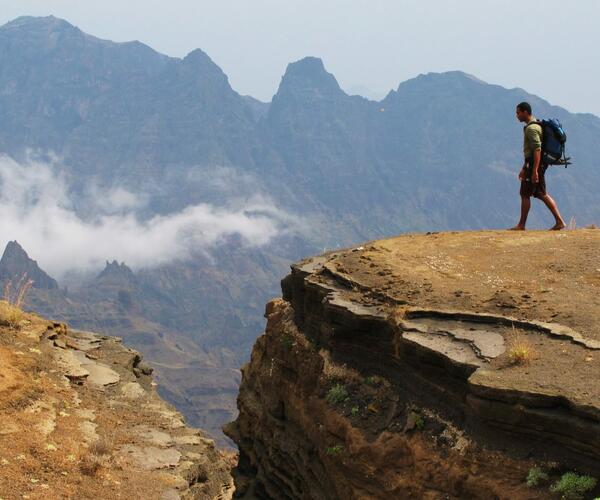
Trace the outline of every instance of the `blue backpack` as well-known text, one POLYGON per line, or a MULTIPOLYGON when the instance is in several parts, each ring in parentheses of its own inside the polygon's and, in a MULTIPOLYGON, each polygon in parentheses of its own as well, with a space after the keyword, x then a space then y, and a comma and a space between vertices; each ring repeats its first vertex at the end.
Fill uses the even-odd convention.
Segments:
POLYGON ((541 162, 546 165, 562 165, 566 167, 571 164, 571 158, 566 156, 565 147, 567 136, 562 125, 558 119, 554 118, 552 119, 537 121, 529 123, 526 127, 534 123, 540 125, 542 129, 542 155, 541 162))

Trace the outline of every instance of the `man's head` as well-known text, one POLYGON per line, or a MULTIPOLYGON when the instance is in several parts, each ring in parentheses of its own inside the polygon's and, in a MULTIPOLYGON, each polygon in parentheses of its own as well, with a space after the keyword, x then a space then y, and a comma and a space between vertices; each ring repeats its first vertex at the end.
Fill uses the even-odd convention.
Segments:
POLYGON ((517 119, 521 122, 529 122, 531 118, 532 114, 532 109, 530 104, 526 102, 522 102, 517 105, 516 109, 516 113, 517 119))

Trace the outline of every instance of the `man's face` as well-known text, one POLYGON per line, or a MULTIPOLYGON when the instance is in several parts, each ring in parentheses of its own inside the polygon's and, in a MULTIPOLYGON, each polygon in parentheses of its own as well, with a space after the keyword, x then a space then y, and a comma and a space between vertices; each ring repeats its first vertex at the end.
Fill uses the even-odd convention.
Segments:
POLYGON ((525 111, 521 110, 518 108, 516 110, 516 116, 519 122, 527 122, 529 118, 529 114, 525 111))

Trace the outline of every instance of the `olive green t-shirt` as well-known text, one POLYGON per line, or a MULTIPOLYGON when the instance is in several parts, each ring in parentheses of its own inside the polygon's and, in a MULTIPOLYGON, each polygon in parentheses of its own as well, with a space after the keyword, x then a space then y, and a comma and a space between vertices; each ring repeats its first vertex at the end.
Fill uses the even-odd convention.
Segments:
MULTIPOLYGON (((524 158, 527 159, 533 158, 533 153, 538 150, 541 150, 542 146, 542 127, 538 124, 531 124, 533 125, 526 126, 524 130, 524 143, 523 148, 524 154, 524 158)), ((529 123, 536 120, 533 116, 529 123)))

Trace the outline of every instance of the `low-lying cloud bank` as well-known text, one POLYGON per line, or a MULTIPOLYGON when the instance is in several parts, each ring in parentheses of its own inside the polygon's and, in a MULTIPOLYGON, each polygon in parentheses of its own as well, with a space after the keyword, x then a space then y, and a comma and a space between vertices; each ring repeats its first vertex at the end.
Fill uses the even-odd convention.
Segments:
POLYGON ((160 265, 175 259, 185 259, 196 253, 206 253, 228 237, 238 234, 244 244, 252 246, 264 245, 280 234, 294 230, 299 221, 276 207, 263 197, 257 196, 243 200, 234 200, 229 207, 218 207, 208 204, 191 205, 179 212, 166 215, 157 215, 142 221, 136 213, 148 203, 148 198, 142 193, 133 193, 121 187, 107 190, 92 186, 86 195, 91 197, 87 204, 94 207, 95 220, 84 220, 76 213, 68 182, 53 165, 32 161, 21 164, 6 156, 0 156, 0 252, 9 240, 17 240, 43 268, 56 277, 73 270, 84 271, 101 267, 106 259, 122 261, 135 268, 160 265))

